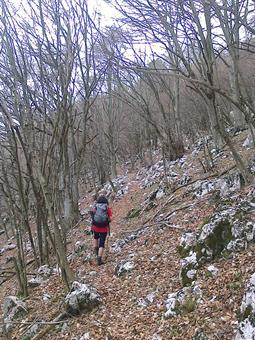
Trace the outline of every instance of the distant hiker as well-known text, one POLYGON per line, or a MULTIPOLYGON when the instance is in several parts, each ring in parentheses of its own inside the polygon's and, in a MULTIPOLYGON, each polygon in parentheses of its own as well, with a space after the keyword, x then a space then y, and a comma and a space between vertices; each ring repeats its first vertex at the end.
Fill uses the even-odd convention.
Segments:
POLYGON ((107 236, 107 234, 110 235, 110 224, 112 215, 112 211, 109 207, 109 202, 105 196, 99 196, 91 211, 92 223, 92 229, 94 237, 94 247, 95 253, 97 257, 97 261, 98 265, 103 264, 102 259, 104 252, 105 243, 107 236))

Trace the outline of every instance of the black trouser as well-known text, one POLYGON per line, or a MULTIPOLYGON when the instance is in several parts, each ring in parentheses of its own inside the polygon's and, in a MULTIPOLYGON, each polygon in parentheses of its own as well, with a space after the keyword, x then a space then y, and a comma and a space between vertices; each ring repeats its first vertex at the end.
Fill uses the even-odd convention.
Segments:
POLYGON ((102 248, 100 247, 104 248, 107 235, 107 232, 99 233, 94 231, 94 239, 98 240, 99 238, 99 248, 102 248))

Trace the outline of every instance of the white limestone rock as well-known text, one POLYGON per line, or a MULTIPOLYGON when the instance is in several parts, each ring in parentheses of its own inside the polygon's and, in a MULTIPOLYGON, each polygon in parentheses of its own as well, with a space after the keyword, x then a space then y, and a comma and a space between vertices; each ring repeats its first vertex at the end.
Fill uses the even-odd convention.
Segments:
POLYGON ((40 277, 44 279, 48 279, 52 274, 53 271, 52 268, 51 269, 48 265, 44 265, 40 267, 39 268, 37 272, 40 277))
POLYGON ((249 319, 246 319, 239 324, 239 329, 235 337, 235 340, 250 340, 255 339, 255 328, 254 326, 249 319))
POLYGON ((196 268, 198 267, 197 256, 195 252, 192 252, 191 255, 183 259, 181 259, 180 280, 183 286, 187 286, 192 284, 192 282, 196 280, 196 276, 197 272, 196 268))
POLYGON ((184 185, 188 184, 191 180, 191 177, 187 174, 185 174, 179 181, 179 185, 184 185))
POLYGON ((10 250, 12 250, 16 248, 16 244, 13 244, 11 243, 7 245, 0 249, 0 255, 1 255, 6 252, 10 250))
POLYGON ((83 241, 78 240, 78 242, 77 240, 74 246, 74 252, 79 255, 86 249, 86 243, 83 241))
POLYGON ((149 340, 162 340, 162 337, 161 336, 157 334, 154 334, 147 339, 149 340))
POLYGON ((42 297, 43 302, 46 304, 50 302, 51 298, 52 298, 50 294, 46 293, 44 293, 42 297))
POLYGON ((29 287, 34 288, 40 286, 43 280, 42 277, 38 276, 34 277, 32 277, 32 278, 27 281, 29 282, 27 282, 29 287))
POLYGON ((237 333, 235 339, 236 340, 238 340, 255 339, 255 284, 255 273, 253 273, 248 283, 247 287, 246 292, 243 298, 240 309, 241 316, 240 318, 241 320, 239 324, 237 333))
POLYGON ((180 243, 179 246, 179 252, 181 256, 182 257, 189 254, 190 250, 195 246, 196 242, 196 234, 188 231, 189 232, 185 232, 181 237, 180 243))
POLYGON ((177 316, 187 312, 190 312, 195 309, 196 305, 196 304, 200 302, 202 297, 202 292, 199 286, 194 282, 192 286, 190 287, 185 287, 178 291, 174 293, 169 294, 167 299, 165 303, 166 309, 166 311, 164 315, 165 318, 169 318, 177 316))
POLYGON ((135 265, 134 261, 130 260, 123 260, 125 261, 121 261, 121 263, 116 266, 115 271, 115 275, 119 276, 118 277, 122 276, 127 273, 131 272, 135 267, 135 265))
POLYGON ((158 291, 156 291, 158 290, 154 291, 148 294, 147 295, 145 298, 142 298, 138 300, 138 305, 142 307, 146 307, 153 303, 155 298, 158 291))
POLYGON ((157 200, 160 199, 165 196, 165 192, 163 188, 161 188, 157 191, 156 198, 157 200))
POLYGON ((197 275, 197 270, 193 269, 189 270, 188 270, 186 274, 187 278, 189 278, 192 282, 196 279, 197 275))
POLYGON ((214 277, 218 275, 219 271, 219 269, 213 265, 209 265, 207 268, 207 271, 214 277))
POLYGON ((20 320, 26 316, 28 312, 26 308, 26 304, 15 296, 7 296, 4 301, 3 308, 3 317, 5 325, 6 331, 8 332, 12 329, 13 325, 11 322, 15 320, 20 320))
POLYGON ((100 304, 102 303, 102 301, 101 297, 97 291, 96 288, 88 284, 84 284, 76 281, 74 281, 72 285, 71 291, 67 295, 64 300, 65 306, 67 312, 73 315, 77 315, 83 312, 89 312, 100 304))
POLYGON ((209 193, 215 190, 215 182, 213 181, 198 181, 198 182, 194 184, 192 189, 193 193, 193 196, 196 198, 200 198, 209 193))
POLYGON ((253 140, 251 135, 249 135, 245 140, 242 146, 248 149, 253 147, 253 140))

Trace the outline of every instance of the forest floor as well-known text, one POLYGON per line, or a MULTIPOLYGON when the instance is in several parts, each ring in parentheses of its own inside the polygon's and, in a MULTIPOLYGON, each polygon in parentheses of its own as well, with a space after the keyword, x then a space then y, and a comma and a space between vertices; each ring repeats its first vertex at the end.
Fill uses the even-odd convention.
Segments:
MULTIPOLYGON (((90 261, 85 260, 93 251, 92 236, 86 234, 85 230, 89 230, 89 226, 81 223, 69 234, 68 253, 72 252, 77 241, 85 242, 85 248, 81 255, 70 257, 71 267, 77 279, 95 286, 104 300, 101 305, 90 313, 71 318, 65 323, 51 328, 41 339, 56 339, 141 340, 191 339, 201 331, 210 339, 233 339, 238 323, 238 312, 248 279, 255 270, 254 258, 255 244, 251 244, 246 251, 235 254, 229 258, 212 262, 220 271, 216 277, 207 276, 206 265, 198 271, 198 281, 202 290, 202 303, 197 304, 196 308, 187 314, 168 319, 164 318, 165 302, 169 294, 177 291, 181 286, 179 275, 180 269, 180 257, 177 251, 181 236, 186 230, 198 230, 214 211, 215 207, 210 194, 195 199, 185 186, 174 193, 174 201, 169 202, 169 194, 158 200, 158 206, 133 219, 124 219, 131 208, 139 208, 154 187, 141 190, 134 171, 129 176, 129 192, 117 201, 112 204, 113 218, 111 225, 111 234, 107 247, 105 264, 98 267, 94 257, 90 261), (162 214, 173 212, 170 225, 163 229, 156 228, 153 222, 143 235, 125 245, 119 253, 109 252, 110 245, 117 240, 123 238, 144 225, 144 222, 153 217, 158 210, 162 214), (124 277, 117 277, 114 272, 118 262, 132 257, 136 267, 124 277), (146 306, 142 303, 149 293, 153 298, 146 306)), ((30 289, 30 294, 26 301, 29 313, 26 319, 27 324, 17 325, 12 334, 12 339, 24 339, 24 335, 29 327, 29 323, 37 320, 52 321, 63 308, 63 299, 66 294, 59 275, 54 275, 40 287, 30 289), (45 292, 52 297, 48 303, 42 302, 42 297, 45 292)), ((198 161, 190 153, 186 161, 191 165, 189 173, 193 180, 207 176, 231 167, 233 161, 226 150, 227 158, 217 160, 216 169, 205 175, 198 161)), ((17 285, 14 277, 0 286, 0 303, 6 295, 16 295, 17 285)), ((87 207, 92 203, 88 195, 81 203, 81 207, 87 207)), ((1 264, 15 251, 13 250, 0 256, 1 264)), ((244 198, 251 187, 246 187, 241 193, 244 198)), ((245 136, 240 135, 240 149, 245 136)), ((252 157, 252 151, 245 151, 248 157, 252 157)))

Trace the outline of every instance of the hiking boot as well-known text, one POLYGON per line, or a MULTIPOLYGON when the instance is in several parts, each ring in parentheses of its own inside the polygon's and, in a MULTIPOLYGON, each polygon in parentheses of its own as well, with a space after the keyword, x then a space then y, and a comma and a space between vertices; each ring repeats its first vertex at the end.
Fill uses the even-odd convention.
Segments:
POLYGON ((102 261, 102 257, 100 256, 97 257, 97 262, 98 266, 102 265, 105 263, 102 261))
POLYGON ((99 247, 95 247, 94 250, 95 255, 98 256, 99 247))

